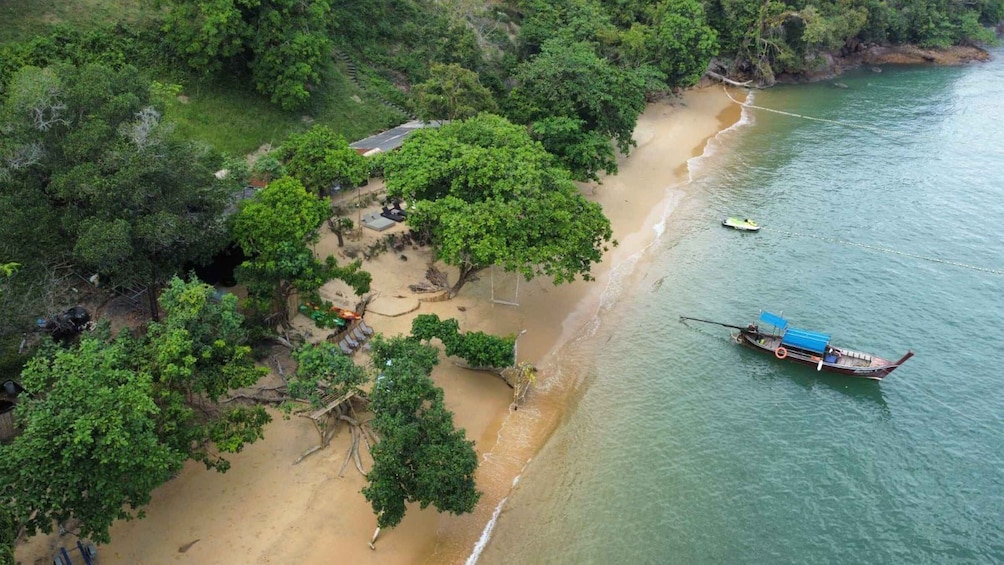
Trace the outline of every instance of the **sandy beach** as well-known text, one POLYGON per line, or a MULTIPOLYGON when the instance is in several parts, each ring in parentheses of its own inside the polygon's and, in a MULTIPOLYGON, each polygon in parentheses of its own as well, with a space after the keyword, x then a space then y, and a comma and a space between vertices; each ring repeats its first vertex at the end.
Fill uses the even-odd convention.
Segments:
MULTIPOLYGON (((700 155, 709 139, 740 119, 740 110, 719 87, 687 91, 679 98, 652 103, 640 118, 634 135, 638 145, 620 164, 620 174, 582 187, 586 196, 602 205, 619 243, 594 270, 595 280, 556 287, 547 280, 520 281, 517 294, 513 277, 485 271, 450 301, 420 301, 431 296, 412 293, 407 286, 424 281, 430 258, 428 247, 385 253, 363 264, 373 276, 373 298, 366 310, 365 321, 383 335, 408 334, 413 316, 424 312, 458 320, 461 331, 484 331, 501 335, 525 332, 518 340, 519 358, 540 368, 538 387, 516 411, 512 406, 512 390, 496 375, 463 369, 444 357, 432 376, 445 392, 445 402, 482 457, 477 477, 483 496, 473 514, 454 516, 412 506, 400 526, 382 532, 373 551, 367 546, 377 521, 360 491, 366 479, 351 465, 338 477, 350 439, 348 431, 341 428, 328 447, 293 465, 299 455, 317 444, 319 436, 308 419, 274 413, 264 439, 231 458, 232 468, 223 475, 190 461, 178 477, 156 490, 144 519, 116 523, 111 530, 112 543, 99 547, 100 564, 218 564, 241 563, 307 564, 350 563, 357 564, 464 563, 473 552, 497 508, 512 489, 512 483, 561 422, 578 382, 574 375, 550 373, 548 359, 595 318, 603 291, 617 266, 645 264, 638 256, 653 240, 666 214, 666 190, 686 183, 688 159, 700 155), (518 306, 492 303, 492 294, 516 302, 518 306)), ((48 564, 59 546, 75 547, 75 536, 36 536, 18 547, 16 557, 21 563, 48 564)), ((347 252, 358 252, 385 235, 368 230, 339 249, 336 237, 324 226, 316 251, 321 256, 332 254, 345 263, 347 252)), ((322 288, 322 296, 340 306, 352 308, 359 299, 336 280, 322 288)), ((316 342, 327 335, 300 316, 295 324, 316 342)), ((452 283, 457 271, 439 264, 452 283)), ((287 358, 277 357, 287 371, 293 369, 287 358)), ((367 362, 365 352, 358 352, 356 362, 367 362)), ((380 183, 371 183, 365 190, 379 191, 380 183)), ((364 449, 363 467, 372 464, 364 449)), ((358 196, 346 195, 348 203, 358 196)))

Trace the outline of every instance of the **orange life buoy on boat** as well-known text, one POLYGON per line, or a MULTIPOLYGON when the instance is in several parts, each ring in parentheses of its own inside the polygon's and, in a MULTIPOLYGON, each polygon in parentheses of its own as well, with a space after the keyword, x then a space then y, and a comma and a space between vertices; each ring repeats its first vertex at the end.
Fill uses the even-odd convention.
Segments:
POLYGON ((779 359, 784 359, 786 358, 788 353, 786 349, 782 346, 777 347, 774 352, 776 357, 779 359))

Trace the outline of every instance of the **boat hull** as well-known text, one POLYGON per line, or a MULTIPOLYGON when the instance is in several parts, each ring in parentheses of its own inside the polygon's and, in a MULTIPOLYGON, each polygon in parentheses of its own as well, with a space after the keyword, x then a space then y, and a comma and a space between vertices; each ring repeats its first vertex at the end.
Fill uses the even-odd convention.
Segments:
POLYGON ((747 231, 754 232, 760 230, 760 226, 751 221, 729 217, 722 221, 722 225, 729 228, 740 231, 747 231))
POLYGON ((899 360, 894 362, 874 355, 842 348, 833 348, 833 353, 825 359, 821 356, 807 352, 782 346, 780 336, 747 330, 742 330, 733 336, 737 343, 774 356, 779 359, 809 366, 819 370, 863 379, 880 380, 896 369, 914 354, 911 350, 899 360))

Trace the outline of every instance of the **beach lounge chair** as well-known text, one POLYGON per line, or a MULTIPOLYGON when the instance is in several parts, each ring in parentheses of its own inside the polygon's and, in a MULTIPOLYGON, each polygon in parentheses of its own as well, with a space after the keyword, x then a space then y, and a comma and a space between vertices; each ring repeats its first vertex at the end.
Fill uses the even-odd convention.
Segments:
POLYGON ((358 341, 351 337, 351 336, 347 334, 343 336, 343 341, 345 341, 353 350, 358 349, 359 345, 360 345, 358 341))
POLYGON ((375 331, 370 327, 361 319, 358 322, 358 326, 363 333, 367 336, 371 336, 375 331))
POLYGON ((342 353, 348 356, 350 356, 354 353, 354 349, 349 346, 344 339, 338 342, 338 346, 342 353))
POLYGON ((360 327, 357 325, 350 330, 349 335, 359 342, 361 343, 366 341, 368 337, 366 334, 364 334, 360 327))

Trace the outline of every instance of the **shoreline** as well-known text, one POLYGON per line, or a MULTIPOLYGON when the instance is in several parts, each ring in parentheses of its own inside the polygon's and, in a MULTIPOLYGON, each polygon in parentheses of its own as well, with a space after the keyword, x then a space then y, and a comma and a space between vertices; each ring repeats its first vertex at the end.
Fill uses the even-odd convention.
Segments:
MULTIPOLYGON (((155 491, 145 519, 114 523, 111 544, 99 547, 100 563, 226 563, 235 560, 259 563, 329 563, 334 555, 340 562, 385 564, 474 562, 473 550, 489 531, 524 469, 560 425, 583 387, 583 379, 560 353, 595 321, 620 277, 635 275, 644 264, 644 252, 666 229, 666 217, 685 195, 689 160, 704 154, 711 140, 740 121, 743 112, 717 87, 686 91, 681 97, 649 104, 634 133, 639 146, 619 162, 620 174, 582 187, 588 198, 602 205, 620 245, 610 250, 594 271, 595 280, 556 287, 547 281, 520 282, 516 307, 491 303, 491 295, 515 295, 510 279, 486 271, 450 302, 423 302, 406 287, 423 279, 428 248, 383 254, 363 264, 374 276, 375 299, 367 309, 366 322, 387 336, 410 332, 411 319, 420 312, 458 319, 461 330, 506 334, 527 331, 518 341, 519 359, 536 363, 541 372, 537 387, 518 410, 511 409, 512 391, 497 377, 460 368, 444 357, 433 375, 459 428, 464 427, 482 459, 476 477, 483 497, 471 515, 455 516, 411 504, 400 526, 381 533, 374 552, 367 547, 377 520, 360 492, 366 480, 351 467, 340 478, 337 474, 349 441, 348 432, 340 429, 328 447, 294 466, 295 457, 317 443, 317 434, 307 420, 296 417, 285 419, 275 412, 263 439, 231 458, 231 471, 221 475, 189 461, 179 476, 155 491)), ((75 537, 36 536, 18 547, 17 558, 23 563, 49 563, 58 545, 73 546, 75 537)), ((339 249, 333 235, 324 231, 317 253, 337 255, 339 262, 387 234, 369 233, 339 249)), ((340 306, 354 308, 352 293, 335 280, 323 289, 321 295, 340 306)), ((300 324, 310 339, 323 339, 325 331, 300 324)), ((365 363, 365 353, 357 353, 356 363, 365 363)), ((457 271, 439 266, 454 279, 457 271)), ((372 461, 361 451, 367 469, 372 461)))
POLYGON ((559 372, 548 376, 551 382, 536 389, 531 402, 544 404, 540 411, 529 416, 521 415, 524 410, 508 413, 507 419, 523 418, 530 421, 506 423, 520 429, 534 428, 537 432, 535 441, 524 442, 500 441, 488 455, 502 455, 510 465, 502 497, 497 496, 478 538, 468 546, 473 550, 466 555, 429 554, 421 563, 476 563, 484 550, 490 550, 492 534, 503 513, 506 502, 534 457, 556 431, 583 391, 585 365, 592 360, 562 358, 562 353, 591 338, 599 328, 603 310, 614 306, 627 279, 642 275, 648 249, 656 243, 669 228, 667 223, 673 211, 687 195, 691 161, 705 155, 714 139, 744 123, 741 107, 730 100, 719 86, 687 92, 675 103, 658 102, 650 105, 639 121, 635 134, 638 145, 629 157, 619 162, 620 170, 618 176, 605 178, 602 185, 586 184, 586 192, 593 191, 590 200, 599 201, 610 219, 620 245, 608 253, 601 272, 591 286, 564 292, 577 295, 574 306, 570 309, 543 360, 547 372, 559 372), (658 165, 671 171, 672 181, 647 193, 632 192, 631 205, 615 213, 611 210, 625 189, 632 190, 631 183, 647 175, 653 160, 669 162, 658 165), (695 144, 687 152, 678 147, 669 157, 660 151, 674 128, 682 128, 693 134, 699 131, 704 134, 686 140, 695 144), (531 451, 519 466, 519 456, 508 451, 513 447, 529 447, 531 451), (681 110, 691 105, 698 106, 698 117, 681 110), (611 184, 616 185, 607 194, 595 195, 611 184), (694 120, 687 124, 678 123, 673 117, 694 120), (713 119, 714 123, 697 124, 700 118, 713 119))

